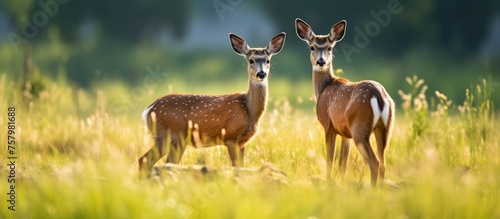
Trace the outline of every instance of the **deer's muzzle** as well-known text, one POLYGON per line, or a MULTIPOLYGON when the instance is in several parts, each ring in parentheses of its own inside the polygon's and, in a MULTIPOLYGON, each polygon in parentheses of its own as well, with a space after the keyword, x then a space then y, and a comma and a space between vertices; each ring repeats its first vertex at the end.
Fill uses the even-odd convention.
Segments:
POLYGON ((260 71, 256 74, 257 78, 262 79, 266 78, 267 74, 265 72, 261 71, 260 71))

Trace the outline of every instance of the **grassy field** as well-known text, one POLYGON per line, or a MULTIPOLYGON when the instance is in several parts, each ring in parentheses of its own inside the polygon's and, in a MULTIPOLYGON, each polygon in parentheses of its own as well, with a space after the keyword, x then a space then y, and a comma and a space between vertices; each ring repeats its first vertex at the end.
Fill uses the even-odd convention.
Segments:
MULTIPOLYGON (((2 150, 0 176, 1 218, 500 218, 500 159, 499 132, 495 125, 498 121, 489 97, 492 90, 486 82, 464 92, 464 103, 450 103, 443 94, 427 91, 423 82, 415 78, 408 78, 411 89, 401 91, 399 96, 393 96, 399 107, 393 138, 387 151, 387 178, 397 184, 399 188, 387 187, 373 188, 369 186, 369 169, 355 147, 351 150, 346 183, 339 183, 337 164, 333 171, 335 182, 326 182, 324 134, 314 114, 312 100, 307 96, 283 96, 298 90, 284 82, 270 80, 271 100, 262 122, 260 132, 246 149, 246 167, 259 167, 264 163, 272 163, 286 172, 289 181, 285 184, 261 179, 238 181, 223 179, 201 179, 187 177, 176 180, 152 180, 138 177, 136 159, 152 145, 152 139, 140 119, 140 112, 152 101, 166 92, 224 93, 228 90, 244 90, 245 83, 222 87, 216 85, 192 86, 179 85, 158 87, 152 90, 140 86, 133 89, 119 83, 103 83, 86 90, 74 89, 63 83, 45 83, 45 88, 36 98, 20 91, 16 83, 1 74, 0 79, 0 142, 7 143, 7 112, 9 106, 16 106, 16 134, 15 211, 9 210, 8 193, 10 184, 6 183, 9 173, 6 145, 2 150)), ((183 165, 206 164, 212 167, 230 166, 227 150, 223 147, 196 149, 189 147, 182 160, 183 165)), ((312 92, 309 81, 295 85, 308 94, 312 92)))

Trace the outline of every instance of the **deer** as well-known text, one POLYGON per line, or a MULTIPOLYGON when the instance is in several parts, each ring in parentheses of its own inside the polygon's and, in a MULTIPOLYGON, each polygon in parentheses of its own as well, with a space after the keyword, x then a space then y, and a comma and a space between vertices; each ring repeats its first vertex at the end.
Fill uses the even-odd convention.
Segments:
POLYGON ((337 42, 343 39, 346 29, 347 22, 342 20, 332 26, 328 35, 316 35, 308 23, 297 17, 295 24, 297 36, 308 44, 310 51, 310 59, 312 66, 312 75, 316 105, 317 118, 324 129, 326 146, 327 169, 326 173, 328 182, 332 179, 331 174, 334 163, 337 136, 341 135, 341 146, 339 160, 340 179, 345 182, 346 178, 347 161, 350 153, 350 140, 353 139, 355 144, 363 158, 368 164, 371 174, 371 185, 376 186, 378 180, 384 180, 386 164, 384 153, 393 131, 395 108, 394 102, 383 86, 375 81, 367 80, 352 82, 344 78, 335 76, 332 62, 334 57, 332 51, 337 42), (374 153, 370 143, 370 137, 373 132, 376 140, 378 156, 374 153))
POLYGON ((251 48, 244 39, 232 33, 229 34, 230 43, 235 53, 244 57, 247 63, 248 83, 248 88, 247 92, 219 95, 170 94, 157 99, 143 111, 142 117, 154 139, 154 145, 142 156, 138 160, 140 173, 149 170, 163 157, 168 154, 166 162, 178 165, 186 148, 186 141, 191 139, 191 144, 196 148, 224 145, 227 147, 232 167, 244 167, 245 145, 256 135, 262 115, 266 111, 268 98, 268 77, 270 73, 270 61, 272 56, 278 54, 284 46, 286 34, 281 32, 270 40, 266 48, 251 48))

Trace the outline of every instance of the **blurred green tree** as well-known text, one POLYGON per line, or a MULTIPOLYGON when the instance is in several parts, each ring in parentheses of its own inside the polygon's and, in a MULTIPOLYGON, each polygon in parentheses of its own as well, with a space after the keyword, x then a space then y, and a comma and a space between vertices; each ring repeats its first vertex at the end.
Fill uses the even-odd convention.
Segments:
POLYGON ((180 0, 163 1, 155 0, 145 0, 141 1, 127 0, 115 1, 117 0, 91 0, 85 1, 63 0, 18 0, 14 1, 8 0, 0 0, 0 5, 11 19, 20 33, 27 32, 31 30, 24 30, 31 24, 37 31, 35 40, 42 40, 50 28, 45 25, 56 26, 59 30, 61 38, 67 42, 78 42, 79 30, 85 21, 95 22, 94 23, 102 37, 127 43, 136 42, 149 33, 153 31, 157 31, 163 27, 172 28, 174 34, 177 38, 181 38, 185 33, 189 17, 190 1, 180 0))
MULTIPOLYGON (((460 56, 464 53, 475 52, 486 35, 489 27, 490 22, 495 14, 500 13, 500 1, 490 0, 472 2, 463 0, 453 1, 444 1, 422 0, 417 1, 407 0, 367 1, 355 0, 347 2, 327 1, 316 2, 306 1, 295 1, 291 2, 259 0, 259 4, 286 32, 295 33, 293 21, 297 16, 310 23, 319 34, 326 34, 331 26, 338 21, 344 19, 348 21, 348 34, 344 40, 348 43, 353 44, 354 33, 353 28, 358 27, 363 31, 369 21, 377 21, 373 14, 387 9, 389 4, 399 4, 402 9, 401 13, 393 14, 388 23, 377 35, 371 39, 370 50, 375 51, 382 51, 388 55, 399 56, 408 49, 416 46, 427 45, 449 53, 449 55, 456 55, 460 56)), ((297 44, 299 40, 294 40, 287 43, 297 44)))

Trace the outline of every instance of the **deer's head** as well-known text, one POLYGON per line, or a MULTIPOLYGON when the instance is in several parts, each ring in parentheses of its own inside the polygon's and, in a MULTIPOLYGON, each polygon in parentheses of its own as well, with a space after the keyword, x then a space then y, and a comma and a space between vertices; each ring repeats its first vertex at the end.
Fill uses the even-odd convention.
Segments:
POLYGON ((314 69, 321 70, 327 69, 331 64, 333 57, 332 51, 335 44, 343 39, 345 33, 346 25, 347 24, 345 20, 340 21, 334 25, 332 27, 329 34, 325 35, 315 35, 311 27, 304 21, 297 17, 295 24, 296 28, 296 32, 299 38, 304 41, 309 45, 310 49, 310 60, 312 64, 314 69))
POLYGON ((247 61, 248 65, 248 71, 249 77, 252 82, 261 83, 267 83, 267 79, 269 74, 270 68, 270 61, 272 56, 280 52, 284 45, 285 39, 286 34, 282 32, 270 40, 268 44, 265 48, 251 48, 244 39, 232 33, 229 36, 230 42, 234 51, 238 54, 245 57, 247 61))

